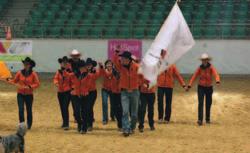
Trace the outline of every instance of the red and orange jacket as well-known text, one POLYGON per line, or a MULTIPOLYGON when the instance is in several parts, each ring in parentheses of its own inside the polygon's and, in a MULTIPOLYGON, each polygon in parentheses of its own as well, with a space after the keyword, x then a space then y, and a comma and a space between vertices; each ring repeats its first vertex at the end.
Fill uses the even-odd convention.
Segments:
POLYGON ((72 73, 70 73, 65 70, 58 70, 55 75, 54 78, 53 83, 54 81, 54 83, 57 87, 58 88, 58 92, 66 92, 71 90, 70 80, 71 74, 72 73))
POLYGON ((89 90, 91 91, 95 91, 96 89, 96 83, 97 79, 101 76, 101 72, 99 71, 94 72, 96 73, 91 73, 87 74, 90 76, 90 86, 89 90))
POLYGON ((133 61, 131 63, 129 67, 130 68, 123 67, 119 60, 118 55, 114 55, 113 61, 117 70, 119 71, 120 75, 120 81, 119 85, 121 89, 132 90, 139 89, 139 75, 138 73, 139 65, 133 61))
POLYGON ((33 94, 33 90, 39 87, 40 83, 38 76, 36 72, 32 71, 30 75, 27 76, 23 75, 22 71, 18 71, 15 76, 13 80, 9 82, 12 82, 21 86, 26 86, 30 88, 24 88, 26 89, 20 88, 19 87, 17 92, 21 94, 28 95, 29 95, 33 94))
POLYGON ((196 78, 199 77, 199 85, 202 86, 207 87, 211 87, 213 82, 212 77, 214 76, 217 83, 221 82, 220 81, 220 77, 215 68, 210 64, 206 67, 203 67, 202 65, 197 69, 190 80, 189 85, 191 87, 196 78))
POLYGON ((120 80, 118 79, 113 75, 112 74, 111 85, 111 91, 114 93, 120 93, 121 91, 121 89, 119 85, 120 84, 120 80))
POLYGON ((91 81, 91 77, 88 73, 84 78, 81 79, 77 78, 77 76, 73 74, 72 73, 70 78, 71 90, 72 88, 71 94, 75 96, 87 96, 89 94, 91 81))
POLYGON ((165 71, 161 73, 158 77, 157 83, 158 87, 160 87, 173 88, 174 86, 174 78, 176 77, 179 82, 182 85, 180 86, 185 86, 185 83, 183 79, 175 65, 170 66, 166 71, 165 71))
POLYGON ((143 75, 139 75, 140 78, 139 83, 139 88, 141 93, 155 93, 156 91, 156 86, 152 87, 153 88, 148 88, 149 86, 149 81, 144 78, 143 75))
POLYGON ((105 69, 100 69, 101 76, 103 77, 103 87, 102 88, 106 90, 111 91, 112 89, 111 90, 112 86, 112 79, 113 75, 112 72, 110 72, 105 69))

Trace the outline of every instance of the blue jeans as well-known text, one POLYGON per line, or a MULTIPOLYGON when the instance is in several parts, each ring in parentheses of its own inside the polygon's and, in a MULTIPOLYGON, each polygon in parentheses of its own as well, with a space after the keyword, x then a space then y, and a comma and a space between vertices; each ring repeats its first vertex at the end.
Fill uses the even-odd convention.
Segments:
POLYGON ((139 94, 140 96, 139 90, 134 90, 130 92, 129 92, 126 90, 122 90, 121 95, 121 99, 123 112, 122 123, 123 131, 125 132, 129 132, 130 130, 134 130, 136 127, 137 120, 138 116, 138 112, 139 98, 139 94))
POLYGON ((108 122, 108 99, 110 96, 111 92, 105 89, 102 89, 102 106, 103 118, 103 122, 108 122))

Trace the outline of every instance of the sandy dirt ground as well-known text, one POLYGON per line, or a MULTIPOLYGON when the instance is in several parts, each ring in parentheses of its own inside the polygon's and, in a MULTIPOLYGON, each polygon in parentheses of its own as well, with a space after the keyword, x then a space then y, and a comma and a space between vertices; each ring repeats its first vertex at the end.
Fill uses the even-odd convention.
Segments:
MULTIPOLYGON (((156 124, 156 132, 149 131, 148 124, 143 134, 137 131, 132 137, 125 138, 117 131, 115 122, 110 122, 104 127, 101 122, 101 100, 100 92, 98 92, 98 98, 95 107, 95 115, 96 121, 94 125, 94 131, 82 136, 76 132, 76 126, 73 122, 72 115, 72 111, 70 106, 71 123, 69 131, 64 131, 60 129, 61 119, 59 108, 56 96, 56 90, 52 84, 50 79, 43 79, 41 87, 35 92, 35 97, 33 110, 34 120, 32 130, 27 132, 26 141, 26 152, 31 153, 250 153, 250 77, 243 78, 224 78, 220 87, 215 87, 214 98, 212 109, 212 124, 199 127, 196 125, 197 117, 197 104, 196 87, 187 93, 176 84, 174 91, 172 120, 170 124, 160 125, 156 124)), ((18 120, 16 96, 16 92, 15 87, 8 85, 4 83, 0 83, 0 135, 5 135, 14 133, 18 120)), ((158 115, 157 108, 157 104, 155 104, 155 120, 158 115)))

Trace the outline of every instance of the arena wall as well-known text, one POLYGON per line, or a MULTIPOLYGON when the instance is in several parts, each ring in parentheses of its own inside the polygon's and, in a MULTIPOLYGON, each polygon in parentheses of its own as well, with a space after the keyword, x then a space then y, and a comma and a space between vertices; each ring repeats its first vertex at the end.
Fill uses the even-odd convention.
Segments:
MULTIPOLYGON (((199 62, 198 58, 204 51, 213 57, 213 63, 221 74, 250 74, 250 40, 197 40, 195 46, 176 63, 181 73, 189 74, 194 72, 197 66, 199 66, 199 62)), ((39 72, 54 72, 58 67, 57 58, 64 55, 68 55, 72 49, 77 49, 86 57, 92 57, 99 61, 104 61, 107 57, 107 48, 108 40, 79 40, 81 39, 74 40, 52 39, 33 39, 33 58, 36 60, 37 64, 36 70, 39 72)), ((149 47, 153 40, 143 40, 143 52, 145 53, 149 47)), ((18 63, 7 63, 12 69, 14 71, 20 69, 22 65, 18 63)))

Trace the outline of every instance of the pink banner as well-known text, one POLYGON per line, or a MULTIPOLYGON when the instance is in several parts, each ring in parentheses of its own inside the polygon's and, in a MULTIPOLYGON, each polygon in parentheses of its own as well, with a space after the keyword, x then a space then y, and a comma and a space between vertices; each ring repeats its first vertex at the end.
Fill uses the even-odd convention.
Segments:
POLYGON ((120 50, 123 51, 129 51, 135 56, 139 59, 141 59, 142 53, 142 42, 143 41, 139 40, 132 39, 130 40, 114 39, 113 40, 109 40, 108 43, 108 57, 110 60, 113 56, 117 47, 120 46, 120 50))

